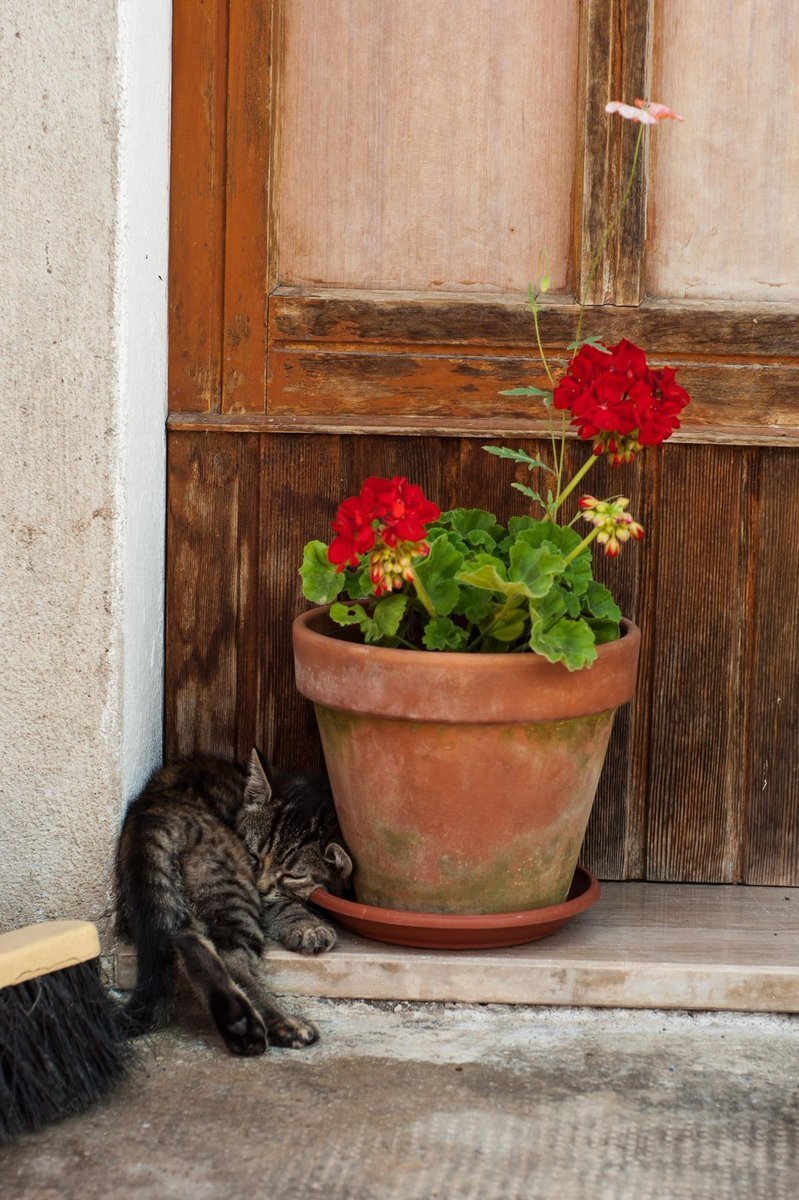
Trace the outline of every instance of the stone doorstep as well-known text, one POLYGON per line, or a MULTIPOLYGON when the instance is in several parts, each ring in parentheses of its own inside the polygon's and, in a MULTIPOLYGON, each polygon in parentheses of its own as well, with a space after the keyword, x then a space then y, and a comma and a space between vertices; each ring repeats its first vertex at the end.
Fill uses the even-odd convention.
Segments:
MULTIPOLYGON (((596 906, 547 939, 510 949, 471 951, 431 951, 389 946, 341 931, 335 950, 319 957, 304 957, 274 945, 268 953, 269 973, 276 994, 354 999, 763 1012, 799 1013, 799 888, 625 882, 604 884, 602 897, 596 906)), ((135 980, 135 953, 124 945, 116 950, 116 984, 128 990, 135 980)))

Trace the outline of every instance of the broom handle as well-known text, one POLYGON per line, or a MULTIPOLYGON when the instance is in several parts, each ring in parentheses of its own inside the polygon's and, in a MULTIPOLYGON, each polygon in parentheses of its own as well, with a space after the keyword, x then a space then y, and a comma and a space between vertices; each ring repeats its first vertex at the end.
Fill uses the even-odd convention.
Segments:
POLYGON ((14 986, 27 980, 67 968, 98 957, 100 952, 100 944, 97 929, 92 923, 78 920, 61 920, 32 925, 0 935, 0 988, 14 986))

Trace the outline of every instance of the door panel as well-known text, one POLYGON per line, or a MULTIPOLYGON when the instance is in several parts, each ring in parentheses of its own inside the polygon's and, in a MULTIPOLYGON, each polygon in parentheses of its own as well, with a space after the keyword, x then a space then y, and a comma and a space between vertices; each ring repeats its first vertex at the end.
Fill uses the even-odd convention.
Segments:
MULTIPOLYGON (((541 380, 525 292, 544 246, 559 290, 542 312, 542 338, 555 365, 565 363, 582 297, 589 303, 585 331, 643 344, 654 362, 675 365, 695 398, 680 432, 662 451, 648 451, 623 473, 600 464, 591 483, 598 493, 626 492, 648 531, 643 544, 597 569, 644 632, 637 700, 619 715, 583 855, 603 877, 799 884, 799 774, 795 766, 799 650, 792 630, 799 479, 799 360, 795 295, 777 276, 794 251, 781 238, 796 158, 768 103, 715 104, 727 72, 760 80, 770 54, 790 93, 796 47, 776 5, 737 4, 722 46, 715 37, 717 5, 645 0, 236 0, 174 0, 175 44, 172 205, 166 741, 170 753, 202 748, 246 755, 254 741, 289 767, 320 763, 312 712, 293 687, 290 623, 304 605, 297 570, 305 540, 327 537, 335 506, 371 473, 407 474, 442 505, 492 506, 503 518, 522 510, 513 466, 483 453, 489 441, 546 449, 543 415, 502 389, 541 380), (653 130, 653 152, 595 272, 590 268, 599 236, 623 189, 638 128, 604 116, 606 99, 650 94, 685 112, 686 124, 653 130), (695 199, 710 176, 718 221, 695 199), (697 171, 700 149, 714 169, 697 171)), ((568 457, 579 465, 587 447, 572 440, 568 457)))

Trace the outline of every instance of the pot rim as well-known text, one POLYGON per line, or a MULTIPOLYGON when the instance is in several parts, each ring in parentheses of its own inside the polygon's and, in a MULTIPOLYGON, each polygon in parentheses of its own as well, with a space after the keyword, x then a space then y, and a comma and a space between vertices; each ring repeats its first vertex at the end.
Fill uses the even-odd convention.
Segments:
POLYGON ((534 652, 518 656, 497 652, 435 651, 373 645, 349 639, 344 632, 347 627, 337 626, 329 618, 330 604, 311 608, 294 618, 293 630, 303 629, 311 639, 338 642, 363 653, 364 657, 372 658, 377 650, 386 657, 386 661, 407 664, 411 657, 424 669, 422 663, 446 660, 454 664, 474 664, 478 669, 493 670, 500 664, 514 661, 541 664, 542 669, 548 668, 575 676, 594 669, 602 659, 614 653, 614 647, 619 647, 624 639, 630 636, 640 640, 640 629, 632 620, 623 617, 620 622, 621 636, 615 642, 603 643, 597 647, 597 661, 591 666, 572 673, 562 663, 553 663, 534 652), (327 617, 331 632, 323 632, 311 626, 320 622, 323 617, 327 617))
POLYGON ((623 619, 620 639, 597 647, 597 659, 591 667, 572 672, 535 654, 520 654, 414 651, 355 643, 337 635, 338 628, 330 620, 327 607, 315 607, 299 615, 293 624, 296 681, 300 693, 314 702, 339 711, 408 720, 454 724, 491 723, 523 723, 590 716, 613 709, 633 698, 641 633, 633 622, 623 619))

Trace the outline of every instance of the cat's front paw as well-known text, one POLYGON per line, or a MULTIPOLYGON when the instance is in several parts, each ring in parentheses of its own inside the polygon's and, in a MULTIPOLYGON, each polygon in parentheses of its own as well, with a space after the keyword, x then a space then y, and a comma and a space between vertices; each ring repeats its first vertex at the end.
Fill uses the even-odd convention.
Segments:
POLYGON ((281 940, 285 947, 293 951, 308 955, 316 955, 330 950, 336 943, 336 932, 331 926, 319 922, 298 924, 291 927, 282 935, 281 940))

